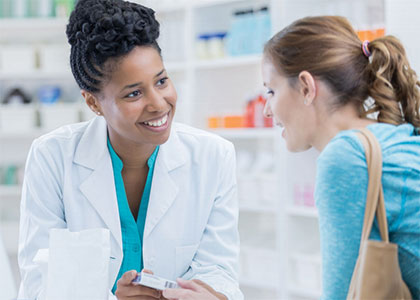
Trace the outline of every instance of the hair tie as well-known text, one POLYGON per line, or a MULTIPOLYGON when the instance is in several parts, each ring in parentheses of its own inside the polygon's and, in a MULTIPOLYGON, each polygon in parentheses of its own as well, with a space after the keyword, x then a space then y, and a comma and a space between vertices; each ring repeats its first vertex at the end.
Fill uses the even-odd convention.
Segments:
POLYGON ((372 54, 368 48, 370 42, 367 40, 365 40, 362 44, 362 50, 364 54, 368 59, 371 55, 372 54))

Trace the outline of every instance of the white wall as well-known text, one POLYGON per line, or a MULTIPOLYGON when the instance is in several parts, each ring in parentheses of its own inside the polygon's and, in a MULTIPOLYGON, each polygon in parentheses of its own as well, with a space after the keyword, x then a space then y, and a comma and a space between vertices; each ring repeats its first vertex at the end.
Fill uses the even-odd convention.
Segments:
POLYGON ((420 36, 419 32, 420 24, 420 18, 419 14, 420 10, 420 0, 386 0, 385 5, 386 34, 393 34, 401 40, 407 52, 411 66, 420 76, 420 36))

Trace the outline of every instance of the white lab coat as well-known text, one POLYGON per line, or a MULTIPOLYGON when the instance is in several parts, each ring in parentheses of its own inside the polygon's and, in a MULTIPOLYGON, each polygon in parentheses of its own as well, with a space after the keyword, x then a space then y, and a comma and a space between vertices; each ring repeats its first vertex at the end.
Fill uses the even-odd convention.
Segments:
MULTIPOLYGON (((180 124, 173 123, 169 140, 160 147, 156 161, 144 232, 143 249, 144 268, 151 270, 157 275, 174 280, 178 277, 200 279, 231 299, 244 299, 237 282, 237 273, 239 249, 239 237, 237 229, 238 210, 235 171, 235 157, 233 144, 212 134, 180 124)), ((22 279, 18 298, 36 299, 41 287, 41 273, 32 261, 39 248, 48 248, 48 233, 50 228, 69 228, 70 232, 91 228, 108 228, 111 233, 111 254, 109 276, 109 289, 113 286, 122 261, 122 239, 112 165, 107 145, 107 132, 105 119, 96 116, 92 121, 62 127, 33 141, 27 160, 22 195, 19 246, 19 261, 22 279)), ((116 298, 110 292, 110 299, 116 298)))

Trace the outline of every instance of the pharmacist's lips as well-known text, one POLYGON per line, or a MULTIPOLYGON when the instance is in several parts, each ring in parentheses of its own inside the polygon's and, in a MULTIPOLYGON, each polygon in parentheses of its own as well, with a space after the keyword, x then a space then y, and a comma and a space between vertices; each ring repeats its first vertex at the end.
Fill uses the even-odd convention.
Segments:
POLYGON ((151 122, 158 121, 156 120, 161 120, 163 117, 168 116, 169 119, 169 115, 170 111, 166 112, 166 113, 161 115, 161 116, 153 118, 153 119, 146 120, 139 123, 151 122))

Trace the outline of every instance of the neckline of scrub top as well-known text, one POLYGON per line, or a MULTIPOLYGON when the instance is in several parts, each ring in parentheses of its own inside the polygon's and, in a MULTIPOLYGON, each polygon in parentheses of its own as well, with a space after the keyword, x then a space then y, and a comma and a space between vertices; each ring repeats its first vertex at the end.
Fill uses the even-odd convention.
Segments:
POLYGON ((120 219, 123 247, 123 260, 112 291, 115 293, 117 281, 126 271, 134 269, 140 272, 143 267, 143 259, 140 253, 140 259, 138 259, 138 252, 142 252, 143 236, 152 182, 155 163, 159 149, 158 145, 147 161, 149 169, 136 221, 129 206, 122 176, 123 163, 122 161, 113 148, 108 137, 107 143, 110 154, 114 172, 114 179, 120 219))
MULTIPOLYGON (((147 162, 149 169, 147 177, 145 186, 143 192, 139 209, 136 222, 139 226, 138 221, 142 219, 145 220, 147 211, 148 204, 150 196, 151 185, 153 177, 154 167, 159 149, 159 144, 149 158, 147 162), (144 218, 138 218, 142 216, 144 218)), ((123 163, 121 159, 115 151, 112 146, 108 137, 107 141, 108 147, 110 153, 113 166, 114 164, 122 180, 122 174, 121 174, 123 167, 123 163)), ((122 189, 124 190, 125 202, 129 208, 128 204, 128 200, 126 194, 125 187, 123 184, 122 189)), ((143 237, 143 233, 144 227, 140 234, 141 238, 143 237)), ((134 215, 133 217, 135 222, 134 215)))

